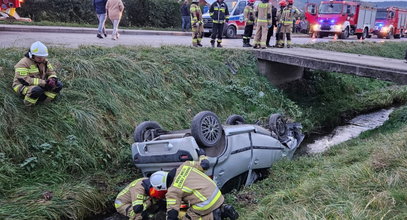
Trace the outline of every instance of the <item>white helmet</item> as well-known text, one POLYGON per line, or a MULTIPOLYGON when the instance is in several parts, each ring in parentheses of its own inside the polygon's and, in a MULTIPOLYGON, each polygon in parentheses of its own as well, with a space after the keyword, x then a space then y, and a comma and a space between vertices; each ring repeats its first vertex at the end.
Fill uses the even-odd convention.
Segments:
POLYGON ((199 0, 192 0, 192 3, 199 3, 199 0))
POLYGON ((150 176, 150 182, 153 187, 157 190, 167 190, 167 183, 166 185, 167 180, 168 172, 162 171, 158 171, 154 173, 150 176))
POLYGON ((43 57, 47 57, 48 55, 48 50, 46 46, 42 43, 39 41, 37 41, 32 44, 30 48, 29 57, 32 58, 32 55, 43 57))

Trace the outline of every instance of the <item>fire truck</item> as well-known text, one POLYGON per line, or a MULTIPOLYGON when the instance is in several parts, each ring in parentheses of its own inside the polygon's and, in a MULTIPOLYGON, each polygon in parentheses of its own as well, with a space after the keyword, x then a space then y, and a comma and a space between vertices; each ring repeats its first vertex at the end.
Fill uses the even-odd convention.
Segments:
POLYGON ((407 10, 394 7, 387 8, 378 8, 376 18, 375 29, 374 34, 381 38, 385 38, 389 39, 394 38, 398 39, 404 36, 404 33, 407 29, 407 10))
POLYGON ((23 0, 0 0, 0 20, 8 20, 12 21, 15 20, 20 21, 31 22, 31 19, 27 18, 24 18, 20 17, 16 11, 16 8, 19 8, 23 2, 23 0))
POLYGON ((322 1, 318 6, 313 3, 306 4, 305 15, 310 24, 310 35, 321 38, 326 36, 335 35, 341 39, 345 39, 354 34, 356 35, 358 39, 363 39, 371 37, 373 33, 375 25, 375 21, 377 9, 369 4, 358 1, 322 1))

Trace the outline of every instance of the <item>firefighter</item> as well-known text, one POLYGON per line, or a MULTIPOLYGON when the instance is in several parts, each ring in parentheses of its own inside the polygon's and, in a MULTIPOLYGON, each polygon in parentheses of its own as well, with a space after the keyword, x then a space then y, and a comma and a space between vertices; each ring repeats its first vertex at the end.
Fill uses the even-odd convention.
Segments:
POLYGON ((284 41, 284 33, 287 39, 287 48, 290 48, 292 43, 291 42, 291 35, 293 27, 293 23, 296 17, 300 16, 300 12, 294 5, 293 7, 294 0, 288 0, 288 4, 283 10, 280 17, 281 29, 279 35, 279 41, 277 47, 283 47, 284 41))
POLYGON ((269 25, 267 36, 266 45, 267 47, 271 47, 270 42, 271 37, 272 37, 274 32, 274 28, 277 26, 276 21, 277 12, 277 8, 273 6, 271 1, 270 0, 271 7, 272 21, 271 25, 269 25))
POLYGON ((227 6, 224 2, 224 0, 216 0, 211 6, 209 10, 209 14, 213 20, 213 24, 211 40, 211 46, 214 47, 215 45, 215 40, 217 37, 217 47, 221 48, 222 39, 224 26, 224 23, 229 21, 229 11, 227 6))
POLYGON ((206 220, 219 219, 228 217, 233 220, 238 218, 238 214, 232 206, 223 204, 224 198, 214 181, 198 169, 194 167, 188 161, 180 165, 179 168, 171 170, 170 172, 158 171, 151 175, 150 180, 153 187, 158 190, 167 190, 166 194, 167 208, 167 220, 178 220, 180 205, 182 201, 188 203, 190 206, 186 214, 183 219, 199 219, 206 220))
POLYGON ((190 7, 190 12, 192 28, 192 43, 194 47, 202 47, 201 41, 202 39, 204 29, 203 26, 202 14, 201 9, 198 4, 199 4, 199 0, 192 0, 192 3, 190 7))
POLYGON ((160 215, 165 216, 166 205, 164 200, 166 191, 159 191, 152 187, 149 178, 141 178, 132 182, 127 186, 120 192, 115 200, 115 207, 118 212, 123 215, 129 217, 130 220, 139 220, 147 218, 151 214, 160 215))
POLYGON ((271 23, 271 7, 267 0, 262 0, 262 2, 257 5, 255 10, 256 22, 256 33, 254 41, 255 46, 252 48, 259 49, 257 48, 266 49, 266 41, 267 37, 268 27, 271 23))
POLYGON ((254 22, 255 18, 254 13, 254 4, 255 0, 249 0, 247 5, 244 10, 244 17, 246 24, 243 37, 243 47, 252 47, 252 45, 250 43, 250 39, 253 33, 254 22))
MULTIPOLYGON (((280 8, 276 13, 276 25, 277 23, 276 38, 275 47, 279 47, 280 45, 278 43, 280 38, 280 34, 279 34, 281 31, 282 23, 280 22, 280 18, 283 11, 286 6, 287 5, 285 0, 282 0, 279 2, 280 8)), ((282 46, 285 44, 281 44, 282 46)))
POLYGON ((47 101, 51 101, 55 99, 57 95, 61 90, 63 85, 58 79, 52 65, 47 61, 48 53, 48 48, 42 43, 38 41, 31 45, 30 49, 25 55, 15 66, 15 75, 12 86, 14 91, 25 99, 23 101, 26 106, 32 106, 40 102, 47 101))

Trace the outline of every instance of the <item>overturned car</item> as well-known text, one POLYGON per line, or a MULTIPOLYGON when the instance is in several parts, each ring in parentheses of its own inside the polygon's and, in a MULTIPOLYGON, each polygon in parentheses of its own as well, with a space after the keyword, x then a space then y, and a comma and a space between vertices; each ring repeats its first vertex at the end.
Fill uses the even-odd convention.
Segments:
POLYGON ((134 130, 134 144, 132 144, 132 157, 135 164, 142 172, 144 176, 149 176, 154 172, 160 170, 168 171, 179 166, 183 162, 189 160, 198 160, 200 152, 205 151, 211 166, 206 172, 217 184, 224 193, 244 185, 250 185, 256 180, 263 178, 274 162, 283 158, 291 158, 305 136, 301 132, 301 125, 297 123, 287 123, 280 114, 272 114, 264 127, 256 124, 245 124, 243 117, 236 115, 230 115, 223 126, 217 115, 209 111, 204 111, 199 113, 193 118, 191 128, 186 130, 166 131, 155 121, 146 121, 139 124, 134 130))

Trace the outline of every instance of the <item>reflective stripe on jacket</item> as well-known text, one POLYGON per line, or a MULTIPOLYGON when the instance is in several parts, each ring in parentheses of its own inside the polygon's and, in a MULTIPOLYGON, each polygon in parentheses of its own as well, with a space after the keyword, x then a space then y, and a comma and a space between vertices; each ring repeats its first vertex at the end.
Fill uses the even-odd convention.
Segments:
POLYGON ((254 12, 254 7, 249 5, 247 5, 244 10, 244 18, 247 26, 248 25, 252 25, 254 22, 255 17, 254 12))
POLYGON ((209 10, 209 14, 213 20, 213 23, 224 23, 225 21, 225 19, 229 19, 229 13, 227 5, 223 2, 221 3, 217 1, 215 1, 211 6, 209 10))
POLYGON ((202 13, 200 7, 196 4, 191 4, 190 9, 191 23, 192 25, 199 24, 203 24, 202 15, 202 13))
POLYGON ((146 188, 142 185, 143 180, 150 180, 147 178, 141 178, 132 182, 127 186, 120 192, 115 200, 115 207, 117 211, 121 214, 130 218, 131 219, 141 219, 141 213, 135 213, 132 207, 139 205, 143 205, 145 209, 149 205, 148 200, 149 199, 148 192, 146 192, 146 188))
POLYGON ((293 21, 296 19, 294 18, 300 16, 300 11, 294 6, 288 5, 290 6, 285 7, 282 12, 281 14, 280 21, 283 25, 293 25, 293 21))
POLYGON ((256 6, 255 10, 256 18, 256 23, 263 23, 271 24, 271 7, 269 3, 260 3, 256 6))

